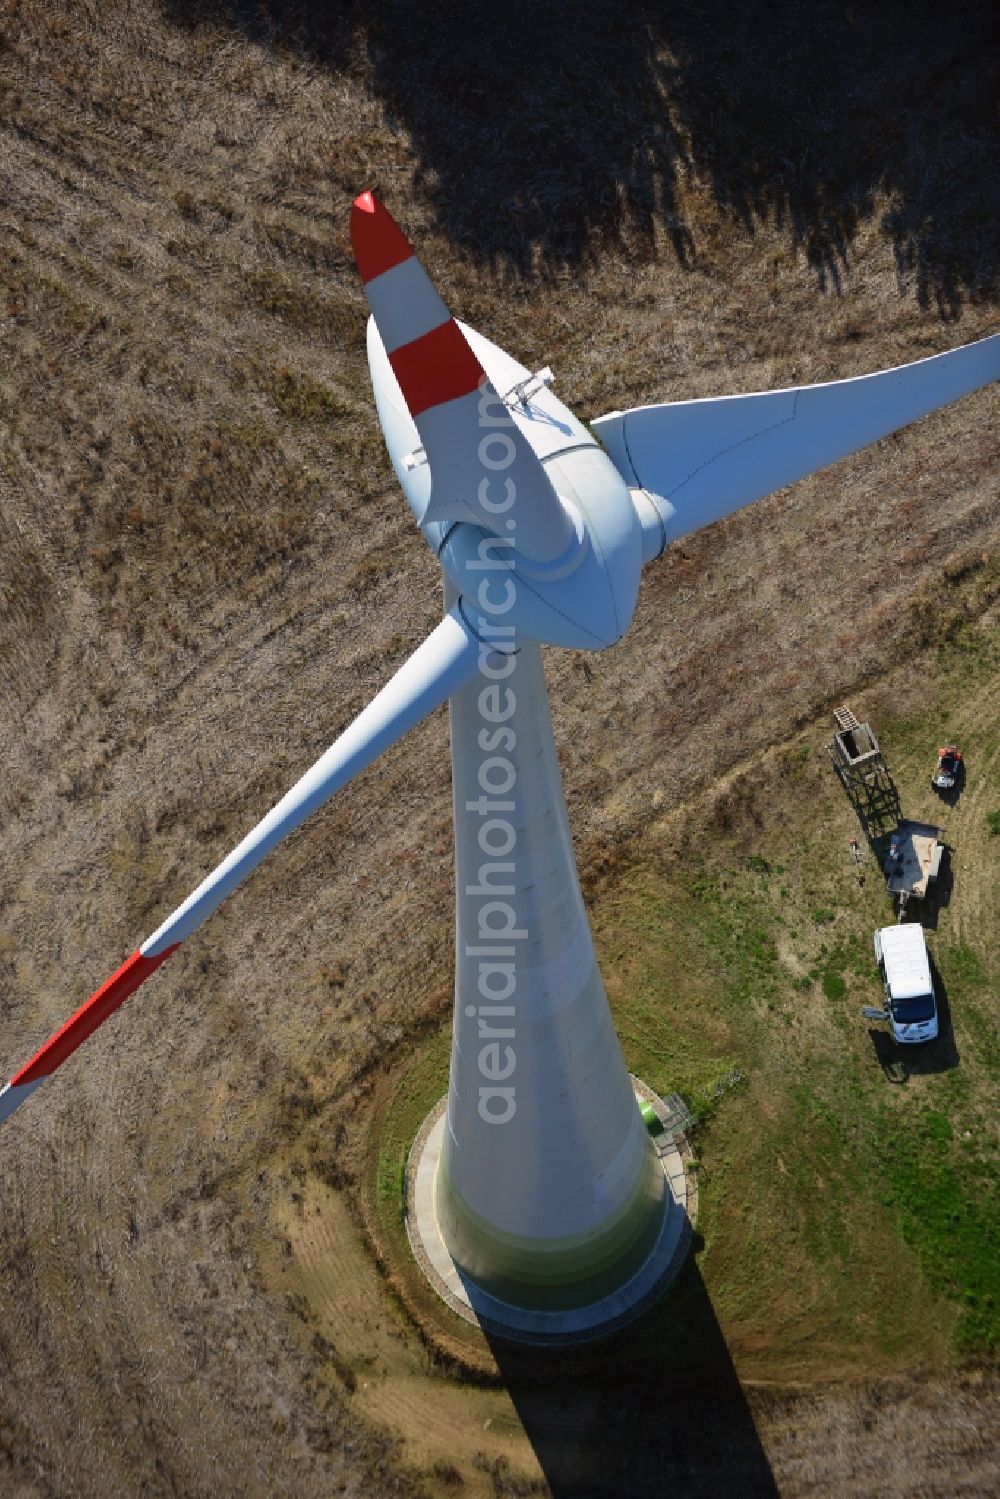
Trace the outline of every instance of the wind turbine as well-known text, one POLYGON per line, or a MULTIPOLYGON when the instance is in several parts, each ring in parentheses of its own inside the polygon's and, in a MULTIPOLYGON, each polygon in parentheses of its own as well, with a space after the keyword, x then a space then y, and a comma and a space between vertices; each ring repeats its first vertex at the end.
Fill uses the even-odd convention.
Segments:
POLYGON ((377 409, 395 470, 416 520, 443 569, 446 613, 440 624, 318 761, 203 882, 0 1090, 0 1120, 6 1119, 188 938, 281 840, 435 708, 450 702, 456 861, 456 977, 453 1050, 447 1107, 427 1183, 424 1233, 434 1237, 477 1308, 501 1326, 555 1333, 599 1329, 647 1293, 670 1215, 671 1195, 639 1110, 611 1018, 581 897, 553 741, 540 646, 600 650, 622 638, 631 622, 642 571, 670 543, 1000 377, 1000 335, 893 370, 829 384, 616 411, 585 427, 552 393, 550 371, 532 373, 482 336, 453 319, 395 221, 369 192, 352 206, 352 244, 370 307, 368 354, 377 409))

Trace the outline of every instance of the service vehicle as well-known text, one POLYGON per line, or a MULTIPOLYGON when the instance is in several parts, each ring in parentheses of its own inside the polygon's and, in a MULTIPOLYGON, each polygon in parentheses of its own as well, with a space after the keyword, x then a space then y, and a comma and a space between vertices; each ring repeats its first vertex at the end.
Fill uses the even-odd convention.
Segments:
POLYGON ((936 768, 931 780, 932 788, 939 790, 946 790, 954 788, 958 781, 962 767, 962 754, 956 745, 951 744, 939 748, 936 768))
POLYGON ((917 923, 898 923, 874 932, 874 948, 885 995, 883 1008, 865 1007, 862 1012, 866 1017, 888 1022, 894 1039, 901 1044, 913 1044, 934 1040, 938 1035, 937 1005, 923 928, 917 923))

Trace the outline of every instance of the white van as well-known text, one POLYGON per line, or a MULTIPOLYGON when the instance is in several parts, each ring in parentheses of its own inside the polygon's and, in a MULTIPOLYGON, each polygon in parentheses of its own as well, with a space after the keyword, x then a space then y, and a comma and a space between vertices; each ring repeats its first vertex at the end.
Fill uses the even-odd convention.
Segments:
POLYGON ((888 1021, 894 1038, 899 1043, 910 1044, 934 1040, 938 1034, 937 1008, 923 928, 917 923, 903 923, 880 929, 874 935, 875 954, 884 986, 885 1000, 884 1018, 888 1021))

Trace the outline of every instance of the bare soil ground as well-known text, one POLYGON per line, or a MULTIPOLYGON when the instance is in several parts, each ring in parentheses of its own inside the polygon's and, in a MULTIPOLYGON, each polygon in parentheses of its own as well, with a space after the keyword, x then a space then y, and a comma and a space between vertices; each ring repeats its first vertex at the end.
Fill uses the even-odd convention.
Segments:
MULTIPOLYGON (((157 924, 351 718, 439 616, 436 570, 390 478, 370 398, 363 346, 365 309, 346 241, 350 198, 373 183, 413 235, 455 310, 526 361, 555 365, 561 395, 586 418, 616 406, 855 374, 953 346, 997 328, 997 29, 990 6, 817 6, 808 28, 789 5, 620 9, 507 7, 503 19, 443 8, 415 30, 410 7, 325 7, 8 1, 0 11, 0 968, 3 1065, 17 1066, 157 924)), ((394 1081, 446 1024, 452 935, 447 721, 440 713, 301 831, 5 1129, 0 1157, 0 1488, 17 1495, 611 1492, 600 1467, 681 1493, 984 1494, 996 1487, 996 1374, 958 1367, 948 1298, 933 1296, 896 1346, 843 1331, 849 1308, 811 1303, 801 1282, 767 1315, 710 1184, 742 1161, 731 1111, 705 1140, 705 1251, 688 1289, 672 1400, 626 1408, 611 1371, 576 1370, 584 1396, 562 1408, 541 1374, 492 1349, 493 1373, 465 1380, 425 1342, 365 1231, 377 1132, 394 1081), (713 1349, 699 1379, 684 1380, 686 1351, 713 1349)), ((935 672, 935 702, 980 742, 980 760, 956 811, 955 898, 942 920, 948 940, 975 942, 996 914, 995 858, 984 816, 998 805, 995 674, 982 669, 948 689, 940 641, 995 626, 999 393, 995 387, 677 547, 649 572, 631 636, 601 658, 552 654, 549 679, 570 813, 613 998, 629 987, 636 875, 680 888, 694 849, 711 848, 720 867, 792 839, 821 793, 793 755, 825 734, 830 705, 854 697, 895 724, 902 765, 921 763, 911 704, 935 672), (752 781, 779 757, 790 766, 756 821, 752 781)), ((809 1008, 797 1023, 814 1059, 839 1052, 809 1008)), ((820 960, 785 932, 789 981, 820 960)), ((731 1017, 716 1016, 715 1061, 737 1046, 731 1017)), ((776 1111, 764 1073, 751 1101, 776 1111)))

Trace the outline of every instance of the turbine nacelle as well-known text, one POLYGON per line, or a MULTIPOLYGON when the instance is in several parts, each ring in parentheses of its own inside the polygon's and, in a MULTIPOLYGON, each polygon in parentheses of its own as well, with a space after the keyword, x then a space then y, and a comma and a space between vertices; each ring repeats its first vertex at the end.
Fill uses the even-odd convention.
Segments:
POLYGON ((641 519, 620 472, 590 431, 549 390, 546 378, 536 377, 498 347, 451 317, 395 222, 368 193, 357 200, 351 222, 355 250, 372 313, 368 334, 368 353, 376 404, 396 474, 422 531, 459 594, 469 623, 498 642, 519 636, 554 645, 597 650, 617 641, 628 628, 636 601, 644 549, 641 519))
POLYGON ((368 328, 368 354, 376 405, 395 472, 418 525, 462 599, 468 620, 478 630, 493 620, 498 643, 509 626, 517 637, 573 648, 598 650, 618 640, 628 627, 634 609, 643 557, 642 525, 629 490, 614 464, 584 425, 545 386, 521 399, 500 396, 531 380, 528 371, 490 341, 461 324, 457 325, 483 367, 488 381, 476 395, 476 408, 445 413, 455 421, 461 419, 466 450, 474 436, 476 467, 469 466, 470 484, 496 512, 488 517, 440 515, 433 503, 436 481, 373 317, 368 328), (522 443, 545 477, 568 523, 568 539, 560 554, 541 560, 525 555, 521 545, 522 514, 517 511, 522 443))

